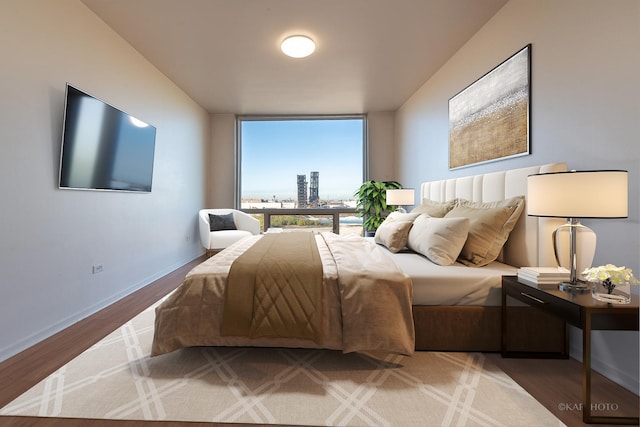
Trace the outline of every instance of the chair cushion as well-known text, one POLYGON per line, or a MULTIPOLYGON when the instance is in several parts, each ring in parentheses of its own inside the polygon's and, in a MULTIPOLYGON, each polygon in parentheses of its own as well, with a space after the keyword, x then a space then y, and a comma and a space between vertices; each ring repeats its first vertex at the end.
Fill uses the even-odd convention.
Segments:
POLYGON ((210 231, 231 230, 236 230, 237 228, 233 216, 233 212, 228 214, 222 215, 209 214, 209 219, 210 231))
POLYGON ((251 232, 243 230, 222 230, 220 231, 215 231, 210 233, 210 247, 207 249, 223 249, 240 240, 248 236, 252 236, 251 232))

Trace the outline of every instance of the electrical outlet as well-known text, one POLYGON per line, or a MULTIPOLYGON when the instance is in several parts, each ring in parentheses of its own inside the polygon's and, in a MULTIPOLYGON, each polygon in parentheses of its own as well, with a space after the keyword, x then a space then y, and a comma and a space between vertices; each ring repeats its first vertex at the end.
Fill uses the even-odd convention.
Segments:
POLYGON ((95 274, 103 272, 103 265, 101 264, 94 264, 92 268, 92 273, 95 274))

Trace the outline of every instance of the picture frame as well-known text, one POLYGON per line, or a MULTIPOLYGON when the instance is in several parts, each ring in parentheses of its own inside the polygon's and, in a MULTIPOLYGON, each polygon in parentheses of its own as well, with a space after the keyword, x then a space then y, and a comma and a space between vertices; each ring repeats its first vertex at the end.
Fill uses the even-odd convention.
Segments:
POLYGON ((531 79, 531 43, 524 47, 470 85, 449 99, 449 170, 530 154, 531 79))

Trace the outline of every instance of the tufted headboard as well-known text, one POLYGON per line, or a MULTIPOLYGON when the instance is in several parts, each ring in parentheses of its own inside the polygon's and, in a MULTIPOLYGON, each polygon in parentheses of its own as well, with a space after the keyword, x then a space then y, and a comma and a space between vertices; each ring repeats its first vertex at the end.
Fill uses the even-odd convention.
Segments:
MULTIPOLYGON (((444 202, 456 198, 462 198, 476 202, 486 202, 500 200, 522 195, 527 196, 527 178, 530 174, 567 171, 566 163, 555 163, 538 166, 534 166, 510 170, 422 183, 420 191, 421 199, 427 199, 444 202)), ((526 207, 503 249, 500 261, 513 266, 556 266, 551 236, 554 229, 564 222, 560 219, 541 218, 527 216, 526 207)))

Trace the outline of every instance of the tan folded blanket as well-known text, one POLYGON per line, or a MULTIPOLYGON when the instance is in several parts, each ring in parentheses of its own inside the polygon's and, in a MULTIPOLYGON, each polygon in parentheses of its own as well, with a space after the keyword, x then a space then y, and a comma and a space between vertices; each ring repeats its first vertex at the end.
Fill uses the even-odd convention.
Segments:
POLYGON ((234 261, 229 272, 225 296, 223 319, 221 336, 244 336, 252 338, 265 337, 281 337, 307 339, 322 344, 322 324, 323 273, 321 261, 314 235, 308 232, 292 232, 265 235, 234 261))
POLYGON ((331 251, 337 266, 341 300, 343 345, 343 352, 379 350, 409 355, 413 354, 415 346, 415 334, 411 307, 412 295, 412 283, 410 277, 403 273, 384 251, 360 237, 351 235, 341 236, 330 233, 321 233, 331 251))

